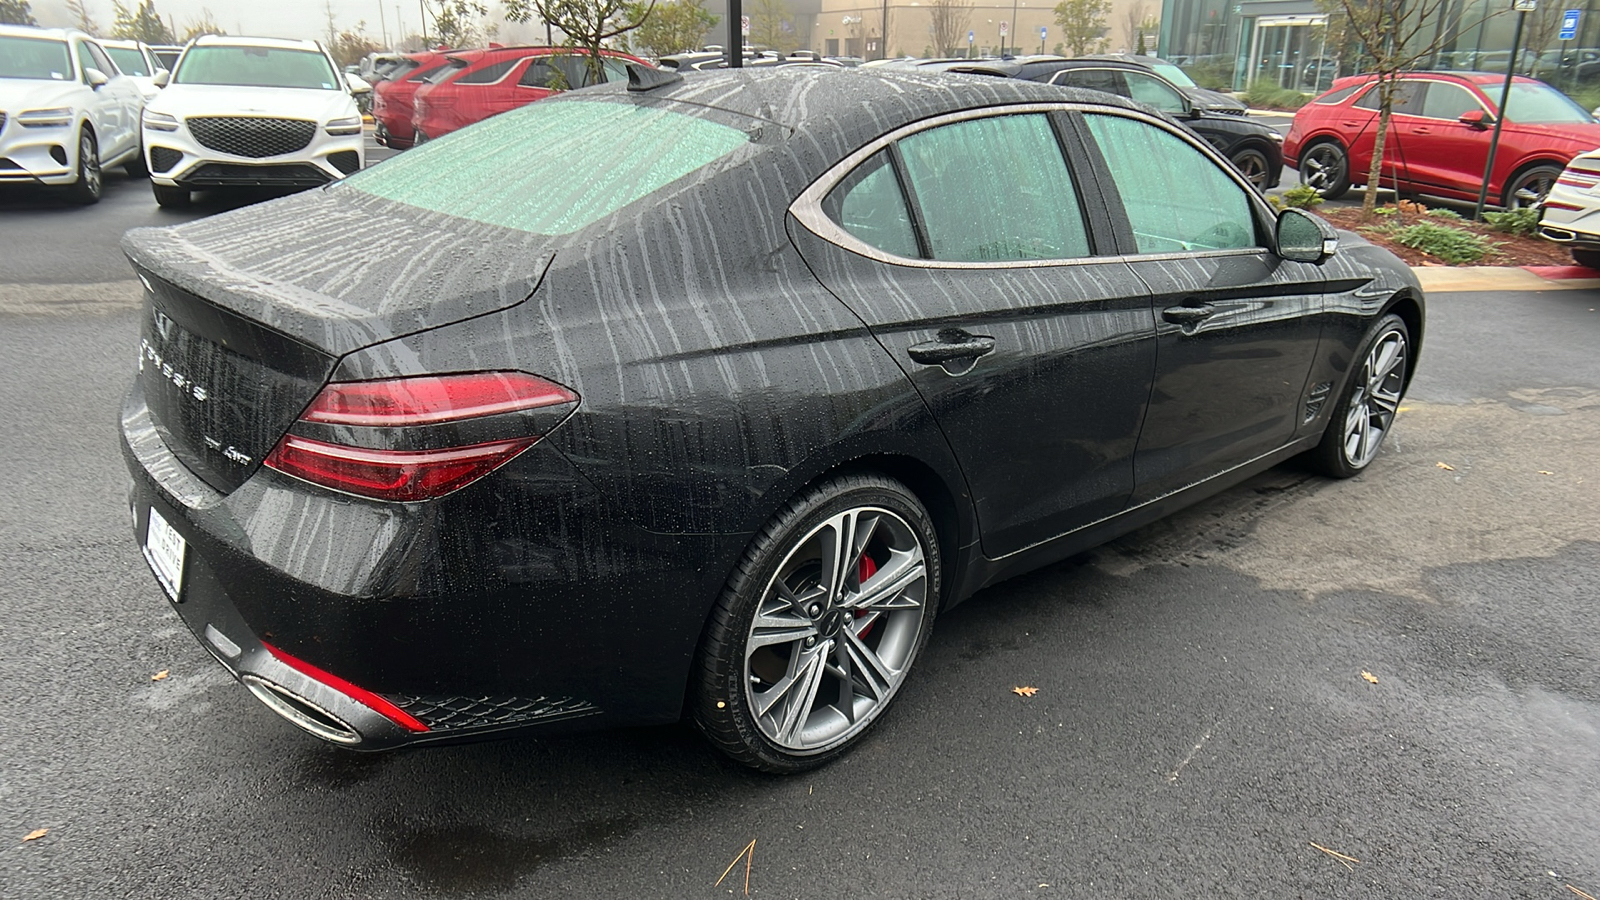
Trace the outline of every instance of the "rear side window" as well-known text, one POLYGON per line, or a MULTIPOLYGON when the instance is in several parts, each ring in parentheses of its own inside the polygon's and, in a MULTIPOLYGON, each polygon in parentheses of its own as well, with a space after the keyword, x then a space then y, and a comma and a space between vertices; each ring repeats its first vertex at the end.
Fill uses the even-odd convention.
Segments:
MULTIPOLYGON (((1396 85, 1392 102, 1392 114, 1420 115, 1424 102, 1423 95, 1427 88, 1427 83, 1407 80, 1396 85)), ((1356 107, 1375 111, 1379 109, 1381 100, 1380 84, 1373 84, 1370 90, 1355 103, 1356 107)))
POLYGON ((455 84, 487 84, 496 82, 505 76, 519 60, 511 59, 489 65, 477 71, 467 73, 456 79, 455 84))
POLYGON ((1363 87, 1363 85, 1357 84, 1325 93, 1314 99, 1313 103, 1331 105, 1340 103, 1344 100, 1363 87))
POLYGON ((518 84, 522 86, 540 88, 547 88, 551 86, 552 71, 546 60, 541 58, 534 58, 519 78, 518 84))
POLYGON ((1090 245, 1077 193, 1054 130, 1045 114, 992 116, 949 124, 910 135, 899 142, 910 187, 921 211, 932 258, 950 261, 1004 261, 1075 258, 1090 256, 1090 245))
POLYGON ((888 151, 880 151, 858 167, 827 195, 822 205, 823 212, 851 234, 869 245, 902 257, 915 258, 921 256, 900 183, 890 160, 888 151))
POLYGON ((1185 109, 1184 100, 1177 90, 1153 76, 1135 72, 1125 72, 1124 76, 1128 83, 1132 99, 1148 104, 1163 112, 1172 113, 1182 113, 1185 109))
POLYGON ((746 133, 728 125, 667 110, 596 101, 532 103, 437 139, 342 180, 338 189, 350 189, 423 209, 536 234, 561 235, 572 233, 676 180, 733 153, 749 141, 746 133), (616 135, 629 135, 630 141, 618 141, 616 135))
POLYGON ((1104 69, 1070 69, 1057 74, 1053 83, 1072 87, 1105 92, 1122 96, 1129 96, 1129 92, 1123 79, 1121 71, 1104 69))
POLYGON ((1221 169, 1217 163, 1179 137, 1147 123, 1119 116, 1093 114, 1086 116, 1090 130, 1107 163, 1135 235, 1139 253, 1169 253, 1259 247, 1251 204, 1246 190, 1221 169))
POLYGON ((421 69, 404 79, 410 82, 422 82, 430 80, 433 76, 444 70, 448 70, 450 68, 449 64, 441 64, 421 69))

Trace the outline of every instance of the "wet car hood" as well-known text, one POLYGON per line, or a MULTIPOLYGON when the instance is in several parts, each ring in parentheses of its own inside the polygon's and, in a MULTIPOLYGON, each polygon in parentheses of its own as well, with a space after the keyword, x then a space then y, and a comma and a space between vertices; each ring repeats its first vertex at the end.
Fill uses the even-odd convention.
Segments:
POLYGON ((532 294, 553 258, 556 239, 424 210, 350 190, 318 189, 173 227, 132 229, 121 244, 136 269, 329 353, 338 356, 371 344, 515 306, 532 294))

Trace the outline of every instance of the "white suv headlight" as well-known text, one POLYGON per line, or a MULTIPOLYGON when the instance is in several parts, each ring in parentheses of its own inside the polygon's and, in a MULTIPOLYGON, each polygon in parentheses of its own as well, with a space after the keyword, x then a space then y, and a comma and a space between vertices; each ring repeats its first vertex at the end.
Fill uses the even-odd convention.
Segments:
POLYGON ((17 115, 16 120, 19 124, 25 127, 58 127, 72 124, 74 112, 71 107, 28 110, 17 115))
POLYGON ((144 126, 158 131, 169 132, 175 132, 179 126, 178 118, 169 114, 153 111, 146 109, 143 113, 142 119, 144 126))
POLYGON ((325 127, 326 134, 335 136, 360 134, 363 126, 362 118, 357 116, 330 120, 325 127))

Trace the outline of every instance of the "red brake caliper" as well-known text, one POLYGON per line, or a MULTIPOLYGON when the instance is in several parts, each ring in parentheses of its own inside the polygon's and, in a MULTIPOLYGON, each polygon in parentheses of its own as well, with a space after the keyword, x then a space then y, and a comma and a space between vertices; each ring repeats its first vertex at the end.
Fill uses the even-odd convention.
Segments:
MULTIPOLYGON (((864 554, 861 558, 859 570, 859 582, 864 583, 876 573, 878 566, 872 558, 864 554)), ((876 626, 875 621, 859 634, 858 638, 865 639, 876 626)), ((869 611, 859 609, 854 611, 854 617, 859 618, 864 617, 869 611)))

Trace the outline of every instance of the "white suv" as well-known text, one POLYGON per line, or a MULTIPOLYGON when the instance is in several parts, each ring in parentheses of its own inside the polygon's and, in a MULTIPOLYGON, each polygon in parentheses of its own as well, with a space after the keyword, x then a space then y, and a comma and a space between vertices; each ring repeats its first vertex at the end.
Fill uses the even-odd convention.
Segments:
POLYGON ((309 41, 207 36, 188 44, 169 77, 156 76, 165 89, 144 109, 143 140, 155 198, 163 208, 188 205, 191 190, 249 186, 319 186, 361 169, 364 161, 363 123, 348 83, 319 43, 309 41))
POLYGON ((131 174, 142 174, 142 159, 139 152, 139 121, 144 99, 136 84, 122 74, 94 39, 77 31, 0 25, 0 184, 21 183, 65 186, 70 200, 83 204, 97 203, 102 193, 102 167, 126 163, 131 174))
POLYGON ((140 89, 147 102, 153 100, 159 89, 154 83, 156 75, 165 70, 159 63, 150 47, 141 41, 101 39, 99 43, 124 75, 129 77, 140 89))

